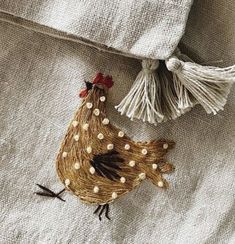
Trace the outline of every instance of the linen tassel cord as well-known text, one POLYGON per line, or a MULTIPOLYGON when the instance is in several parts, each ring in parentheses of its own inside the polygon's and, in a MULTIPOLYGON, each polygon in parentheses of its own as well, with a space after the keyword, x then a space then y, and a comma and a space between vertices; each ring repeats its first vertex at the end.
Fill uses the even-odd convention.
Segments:
POLYGON ((160 102, 161 94, 161 88, 158 75, 156 70, 159 66, 159 60, 142 60, 142 69, 138 75, 131 89, 127 95, 116 108, 122 115, 125 114, 132 120, 135 118, 144 120, 143 121, 147 121, 153 124, 156 124, 163 121, 164 117, 161 110, 161 100, 160 102))
POLYGON ((125 114, 132 119, 137 118, 155 125, 160 122, 166 121, 171 119, 175 119, 188 111, 197 104, 199 104, 205 109, 208 114, 212 113, 215 114, 222 109, 226 103, 229 92, 232 85, 235 81, 235 66, 224 68, 219 68, 211 66, 204 66, 194 63, 190 58, 183 54, 181 54, 178 48, 175 53, 169 59, 165 60, 165 65, 160 65, 157 74, 156 70, 159 66, 159 60, 143 60, 142 63, 143 69, 138 75, 130 91, 127 95, 116 108, 121 114, 125 114))
POLYGON ((219 110, 222 110, 227 101, 227 97, 230 91, 232 85, 235 81, 235 66, 224 68, 219 68, 211 66, 204 66, 191 62, 185 62, 181 60, 176 56, 174 56, 166 60, 166 65, 167 69, 173 73, 173 82, 178 88, 179 108, 184 109, 190 108, 196 104, 200 104, 204 108, 208 114, 212 113, 216 115, 219 110))

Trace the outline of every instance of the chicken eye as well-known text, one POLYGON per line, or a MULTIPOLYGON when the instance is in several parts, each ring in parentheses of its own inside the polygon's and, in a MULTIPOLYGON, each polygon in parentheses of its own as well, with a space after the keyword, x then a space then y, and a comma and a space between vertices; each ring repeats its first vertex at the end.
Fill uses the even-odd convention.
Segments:
POLYGON ((86 87, 86 88, 88 91, 92 89, 93 88, 93 84, 90 82, 85 81, 86 87))

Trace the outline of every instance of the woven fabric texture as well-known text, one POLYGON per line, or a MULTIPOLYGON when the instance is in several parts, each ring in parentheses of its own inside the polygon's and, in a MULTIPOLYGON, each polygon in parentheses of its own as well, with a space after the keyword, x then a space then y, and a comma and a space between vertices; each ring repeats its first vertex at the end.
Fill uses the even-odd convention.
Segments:
MULTIPOLYGON (((235 161, 235 91, 234 86, 224 111, 215 116, 207 115, 200 107, 196 107, 189 113, 176 120, 161 124, 156 127, 137 121, 132 122, 124 116, 120 116, 114 108, 129 89, 140 68, 140 64, 138 60, 97 51, 97 50, 80 44, 51 37, 22 28, 9 23, 0 22, 0 190, 0 244, 7 244, 75 244, 79 243, 94 244, 147 244, 233 244, 235 240, 235 161), (78 95, 84 80, 91 80, 98 70, 112 75, 116 85, 110 90, 108 101, 108 113, 111 121, 138 141, 164 137, 176 141, 176 147, 167 157, 176 167, 176 172, 166 178, 172 184, 168 191, 159 190, 149 182, 142 183, 140 187, 111 205, 111 221, 105 220, 101 222, 92 213, 96 208, 82 203, 79 199, 68 193, 63 195, 67 203, 54 199, 39 197, 32 193, 37 190, 36 183, 40 183, 57 192, 63 188, 56 174, 55 159, 68 124, 80 102, 78 95)), ((181 45, 193 57, 206 63, 223 60, 222 66, 235 63, 235 35, 233 30, 235 18, 235 6, 233 1, 217 0, 210 1, 196 0, 189 21, 189 27, 181 45)), ((13 8, 18 1, 4 1, 13 8)), ((42 18, 46 12, 38 11, 38 19, 42 18)), ((49 2, 39 1, 42 5, 49 2)))
MULTIPOLYGON (((175 49, 183 34, 190 9, 193 0, 157 0, 159 1, 133 0, 100 0, 96 1, 92 0, 53 0, 43 1, 21 0, 0 0, 0 10, 44 26, 51 27, 46 29, 29 22, 25 24, 30 28, 36 28, 44 32, 66 38, 76 39, 105 49, 114 49, 127 55, 157 59, 164 59, 170 56, 175 49), (55 30, 60 31, 55 33, 55 30)), ((20 23, 21 20, 15 19, 15 22, 20 23)))

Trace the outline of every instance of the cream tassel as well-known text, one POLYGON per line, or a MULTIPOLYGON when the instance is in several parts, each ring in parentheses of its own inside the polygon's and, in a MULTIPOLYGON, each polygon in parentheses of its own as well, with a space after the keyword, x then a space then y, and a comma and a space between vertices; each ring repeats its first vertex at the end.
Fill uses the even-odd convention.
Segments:
POLYGON ((235 81, 235 65, 227 68, 218 68, 210 66, 202 66, 192 62, 185 62, 181 60, 176 56, 171 56, 166 62, 167 69, 173 73, 173 80, 177 97, 178 97, 178 108, 184 110, 189 109, 197 103, 201 104, 207 113, 211 113, 216 114, 219 110, 223 110, 223 108, 226 103, 227 99, 231 86, 235 81))
POLYGON ((161 107, 161 86, 158 75, 156 70, 159 66, 159 60, 142 60, 142 68, 129 92, 126 96, 116 108, 122 115, 126 114, 132 121, 134 118, 141 119, 144 121, 148 121, 149 123, 156 124, 163 121, 164 118, 161 107))
POLYGON ((190 109, 189 108, 185 109, 180 108, 179 103, 180 98, 179 97, 179 93, 177 90, 176 84, 173 81, 171 73, 162 65, 161 64, 161 68, 159 70, 159 78, 161 83, 162 93, 162 99, 161 97, 162 102, 162 106, 164 117, 164 121, 165 121, 178 118, 180 116, 190 109))
POLYGON ((159 60, 142 60, 142 70, 138 75, 130 91, 116 108, 122 115, 125 114, 132 120, 135 118, 155 124, 171 119, 175 119, 188 111, 197 104, 199 104, 205 109, 207 113, 211 113, 216 114, 219 110, 223 110, 223 108, 226 103, 229 92, 232 85, 235 81, 235 65, 227 68, 218 68, 210 66, 204 66, 194 63, 190 58, 183 54, 177 49, 173 56, 165 61, 166 67, 161 63, 159 70, 156 72, 159 66, 159 60))

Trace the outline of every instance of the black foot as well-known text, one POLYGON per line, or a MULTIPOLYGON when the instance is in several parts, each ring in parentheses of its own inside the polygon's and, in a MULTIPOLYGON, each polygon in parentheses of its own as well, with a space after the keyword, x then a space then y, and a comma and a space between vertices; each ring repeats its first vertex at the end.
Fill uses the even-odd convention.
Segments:
POLYGON ((110 218, 108 214, 109 214, 109 204, 104 204, 106 205, 98 205, 97 209, 94 211, 94 214, 98 213, 99 220, 101 221, 102 219, 102 215, 104 212, 105 210, 105 217, 110 220, 110 218))
POLYGON ((59 192, 57 193, 55 193, 49 189, 39 184, 36 184, 39 188, 43 190, 42 192, 35 192, 37 195, 50 197, 55 198, 57 198, 62 201, 64 202, 66 201, 59 196, 59 195, 65 191, 65 188, 59 192))

